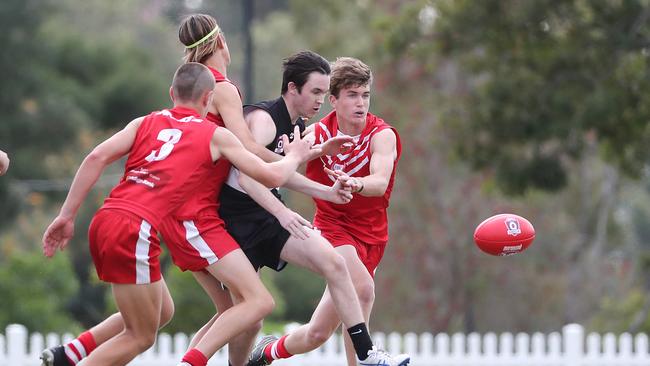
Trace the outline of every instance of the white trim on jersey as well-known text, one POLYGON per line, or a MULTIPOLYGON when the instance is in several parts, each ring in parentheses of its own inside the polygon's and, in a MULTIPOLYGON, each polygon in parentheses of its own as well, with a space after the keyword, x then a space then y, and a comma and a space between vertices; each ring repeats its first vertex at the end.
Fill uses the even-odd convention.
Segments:
POLYGON ((149 251, 151 243, 149 239, 150 238, 151 226, 146 220, 142 220, 139 233, 139 237, 136 246, 135 254, 136 262, 136 284, 147 284, 151 282, 150 274, 149 251))
POLYGON ((345 174, 347 174, 350 176, 351 176, 355 173, 361 169, 366 165, 367 165, 369 161, 369 157, 367 156, 361 161, 362 162, 345 174))
POLYGON ((186 231, 186 239, 190 244, 199 254, 203 258, 207 261, 209 265, 210 265, 218 261, 219 258, 217 256, 211 249, 205 241, 201 236, 199 231, 195 224, 192 220, 182 221, 186 231))
POLYGON ((225 184, 243 193, 247 194, 247 192, 240 186, 239 181, 239 174, 242 174, 241 173, 236 167, 232 166, 226 179, 225 184))
POLYGON ((319 126, 320 126, 327 137, 328 139, 332 138, 332 136, 329 130, 326 125, 322 122, 319 122, 319 126))

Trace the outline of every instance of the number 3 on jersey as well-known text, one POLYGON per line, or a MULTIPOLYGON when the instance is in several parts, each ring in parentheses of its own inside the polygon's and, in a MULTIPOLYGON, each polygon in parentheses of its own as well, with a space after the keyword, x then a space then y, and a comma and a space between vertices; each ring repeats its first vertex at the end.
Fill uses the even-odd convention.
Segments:
POLYGON ((164 142, 159 151, 153 149, 150 154, 144 159, 149 162, 162 160, 168 157, 172 151, 176 143, 178 143, 182 135, 182 131, 177 129, 162 129, 157 136, 157 140, 164 142))

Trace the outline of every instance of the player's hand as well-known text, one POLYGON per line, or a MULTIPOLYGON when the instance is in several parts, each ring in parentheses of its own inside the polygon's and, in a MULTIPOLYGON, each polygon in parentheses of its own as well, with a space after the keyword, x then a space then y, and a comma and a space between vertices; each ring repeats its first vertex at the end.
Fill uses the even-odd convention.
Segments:
POLYGON ((298 125, 294 129, 294 140, 290 144, 288 138, 285 134, 282 137, 285 155, 292 155, 296 156, 303 162, 308 161, 310 156, 314 155, 319 156, 322 152, 321 148, 313 146, 315 141, 313 134, 305 136, 305 138, 300 138, 300 131, 298 125))
POLYGON ((330 189, 329 201, 339 204, 345 204, 350 202, 353 197, 352 192, 350 187, 344 187, 341 181, 337 179, 330 189))
POLYGON ((338 181, 340 181, 342 186, 351 190, 352 193, 357 192, 363 188, 363 184, 355 177, 351 177, 342 171, 340 170, 333 171, 333 170, 324 167, 326 173, 334 178, 338 181))
POLYGON ((324 143, 313 146, 321 149, 321 154, 313 156, 312 159, 322 155, 334 156, 340 154, 345 154, 351 151, 354 146, 354 139, 349 136, 335 136, 328 140, 324 143))
POLYGON ((282 227, 286 229, 291 235, 296 237, 302 240, 306 240, 309 236, 309 232, 306 228, 313 228, 312 224, 297 213, 287 208, 280 213, 276 215, 276 217, 280 223, 282 227))
POLYGON ((66 247, 69 241, 73 237, 74 229, 74 219, 60 216, 57 216, 47 229, 43 237, 43 252, 46 257, 51 257, 55 254, 57 249, 62 250, 66 247))

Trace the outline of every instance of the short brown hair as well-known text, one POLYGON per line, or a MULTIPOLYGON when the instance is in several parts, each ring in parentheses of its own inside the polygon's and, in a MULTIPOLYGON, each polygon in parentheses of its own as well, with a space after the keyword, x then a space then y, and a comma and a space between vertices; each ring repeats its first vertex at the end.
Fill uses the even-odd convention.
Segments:
POLYGON ((330 82, 330 94, 338 98, 340 92, 343 88, 371 85, 373 77, 370 68, 364 63, 358 59, 350 57, 339 57, 332 65, 332 70, 330 82))
POLYGON ((199 63, 190 62, 182 65, 177 69, 172 82, 172 90, 176 99, 183 102, 198 102, 205 92, 213 90, 215 86, 215 78, 207 67, 199 63))

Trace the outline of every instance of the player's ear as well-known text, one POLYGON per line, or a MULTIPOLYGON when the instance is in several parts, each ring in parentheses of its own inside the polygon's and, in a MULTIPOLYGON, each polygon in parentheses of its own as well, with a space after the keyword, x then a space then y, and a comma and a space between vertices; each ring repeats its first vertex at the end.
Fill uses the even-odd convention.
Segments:
POLYGON ((336 107, 336 103, 337 99, 334 95, 330 94, 328 95, 328 99, 329 101, 331 106, 334 108, 336 107))
POLYGON ((169 90, 169 94, 171 99, 174 104, 175 100, 175 99, 173 91, 173 87, 170 86, 169 90))
POLYGON ((225 47, 225 39, 220 31, 217 36, 216 43, 217 48, 220 49, 226 48, 225 47))
POLYGON ((289 92, 293 94, 297 94, 297 87, 295 83, 294 82, 290 82, 287 84, 288 90, 289 92))
POLYGON ((209 106, 212 100, 214 91, 212 90, 208 90, 203 96, 201 101, 203 106, 207 107, 208 106, 209 106))

